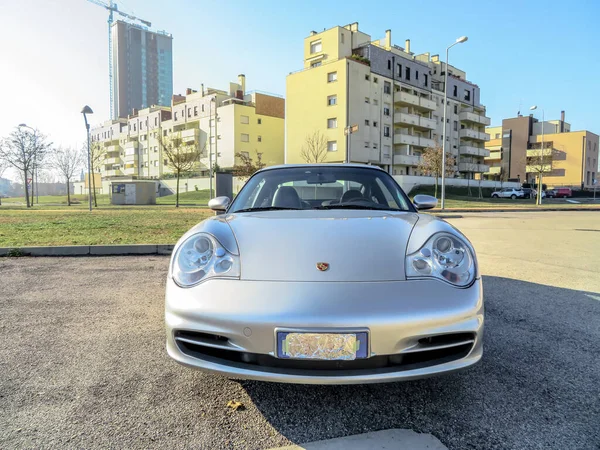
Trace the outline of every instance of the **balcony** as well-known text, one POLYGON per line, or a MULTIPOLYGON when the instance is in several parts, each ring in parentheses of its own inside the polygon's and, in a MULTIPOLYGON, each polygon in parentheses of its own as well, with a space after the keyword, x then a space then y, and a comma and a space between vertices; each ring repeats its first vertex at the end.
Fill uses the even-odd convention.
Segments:
POLYGON ((489 170, 490 166, 482 164, 470 163, 459 163, 458 168, 460 172, 466 172, 485 173, 489 170))
POLYGON ((418 126, 419 124, 419 116, 417 115, 399 112, 395 110, 394 119, 394 123, 399 123, 414 126, 418 126))
POLYGON ((433 119, 428 118, 424 117, 420 117, 419 120, 419 125, 423 128, 433 130, 435 130, 437 127, 436 121, 433 119))
POLYGON ((126 163, 131 163, 135 161, 138 161, 139 157, 140 156, 136 153, 132 153, 134 154, 129 154, 124 156, 123 159, 126 163))
POLYGON ((414 106, 414 107, 430 111, 435 111, 437 108, 435 101, 422 97, 412 94, 405 92, 401 91, 395 93, 394 99, 395 103, 406 105, 414 106))
POLYGON ((490 137, 491 136, 487 133, 480 132, 476 130, 470 129, 465 128, 460 130, 459 135, 461 139, 469 139, 483 141, 489 141, 490 137))
POLYGON ((535 157, 539 158, 543 156, 545 160, 547 157, 551 157, 553 153, 553 149, 551 148, 544 148, 542 154, 542 149, 528 149, 526 152, 526 156, 529 157, 535 157))
POLYGON ((485 126, 489 126, 491 122, 490 118, 485 116, 474 113, 472 112, 464 111, 459 113, 459 117, 460 121, 476 123, 485 126))
POLYGON ((459 153, 462 155, 469 155, 483 157, 487 157, 490 155, 490 151, 483 148, 467 145, 460 145, 459 149, 459 153))
POLYGON ((109 165, 110 164, 121 164, 122 162, 122 161, 119 155, 119 157, 109 157, 104 159, 103 164, 109 165))
POLYGON ((419 147, 435 147, 435 142, 431 139, 415 135, 400 133, 402 132, 398 132, 394 134, 394 144, 398 144, 411 145, 419 147))
POLYGON ((194 129, 190 129, 181 131, 181 138, 183 142, 193 142, 198 140, 200 130, 197 128, 192 128, 194 129))
POLYGON ((488 172, 484 172, 487 174, 494 175, 499 175, 501 172, 501 166, 490 166, 488 172))
POLYGON ((124 146, 125 149, 130 149, 132 148, 137 150, 139 147, 139 143, 136 141, 130 141, 124 144, 124 146))
POLYGON ((538 165, 526 165, 526 172, 529 173, 540 173, 542 168, 543 168, 543 173, 548 173, 552 172, 552 165, 550 164, 546 164, 542 165, 536 164, 538 165))
POLYGON ((485 157, 486 161, 489 160, 501 160, 502 153, 500 150, 496 150, 494 151, 490 151, 489 156, 485 157))
POLYGON ((413 155, 398 154, 394 154, 394 164, 412 166, 416 166, 420 163, 421 159, 421 156, 413 155))
POLYGON ((115 169, 113 170, 107 170, 105 171, 105 175, 106 177, 121 176, 123 175, 123 171, 120 169, 115 169))

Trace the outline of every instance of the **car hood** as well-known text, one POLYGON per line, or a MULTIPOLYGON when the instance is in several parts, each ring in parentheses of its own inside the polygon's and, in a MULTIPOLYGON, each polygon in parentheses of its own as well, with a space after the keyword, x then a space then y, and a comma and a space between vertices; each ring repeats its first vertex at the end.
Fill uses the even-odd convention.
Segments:
POLYGON ((286 210, 264 212, 231 214, 227 216, 227 221, 234 233, 239 249, 241 261, 241 279, 246 280, 283 281, 323 281, 332 282, 405 280, 404 264, 407 245, 412 230, 418 219, 418 214, 410 212, 394 213, 382 211, 346 210, 312 210, 292 211, 286 210), (317 263, 329 263, 329 268, 323 272, 317 268, 317 263))

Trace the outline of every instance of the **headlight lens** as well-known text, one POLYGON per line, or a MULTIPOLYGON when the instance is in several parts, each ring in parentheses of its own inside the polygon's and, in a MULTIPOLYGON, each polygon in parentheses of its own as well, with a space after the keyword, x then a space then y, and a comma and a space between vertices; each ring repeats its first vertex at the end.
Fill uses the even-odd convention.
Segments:
POLYGON ((208 278, 213 277, 218 277, 239 278, 240 274, 240 268, 239 257, 226 251, 224 247, 211 235, 207 233, 197 233, 187 238, 178 248, 173 258, 172 272, 173 278, 178 285, 182 287, 189 287, 195 285, 208 278))
POLYGON ((406 257, 406 274, 407 278, 435 277, 460 287, 468 286, 472 282, 476 275, 475 258, 470 249, 464 241, 448 233, 436 233, 418 251, 406 257))

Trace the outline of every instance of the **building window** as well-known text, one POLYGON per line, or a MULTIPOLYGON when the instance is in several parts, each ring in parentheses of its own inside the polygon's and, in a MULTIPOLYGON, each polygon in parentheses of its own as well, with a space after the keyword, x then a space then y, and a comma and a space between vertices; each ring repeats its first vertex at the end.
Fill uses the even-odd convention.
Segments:
POLYGON ((327 128, 331 129, 333 128, 337 128, 337 118, 330 118, 328 119, 327 120, 327 128))
POLYGON ((495 139, 500 139, 500 133, 496 133, 495 135, 495 139))
POLYGON ((470 101, 471 97, 470 95, 470 91, 466 89, 464 91, 464 100, 466 101, 470 101))
POLYGON ((321 66, 322 64, 322 62, 320 61, 315 62, 311 63, 311 68, 315 68, 321 66))
POLYGON ((377 143, 373 143, 373 149, 377 149, 378 148, 378 144, 377 143))
POLYGON ((387 94, 391 94, 391 83, 386 81, 385 83, 384 81, 384 93, 387 94))
POLYGON ((377 99, 373 99, 373 103, 374 105, 378 105, 378 100, 377 99))
POLYGON ((327 74, 327 81, 329 82, 333 82, 337 81, 337 72, 331 72, 327 74))
POLYGON ((337 95, 332 95, 327 97, 327 105, 329 106, 333 106, 337 104, 337 95))
POLYGON ((157 167, 158 167, 159 163, 159 161, 157 160, 155 161, 154 162, 154 166, 157 167))
POLYGON ((415 71, 415 79, 418 80, 419 78, 419 72, 417 71, 415 71))
POLYGON ((204 106, 206 105, 202 104, 201 107, 201 111, 204 112, 204 106))
POLYGON ((370 77, 367 73, 365 76, 365 80, 369 81, 370 79, 370 77))
POLYGON ((177 112, 174 112, 174 120, 177 120, 177 112))
POLYGON ((375 82, 373 83, 378 83, 378 78, 376 77, 374 77, 373 81, 375 82))
POLYGON ((240 122, 243 124, 249 124, 249 116, 241 115, 240 118, 240 122))
POLYGON ((454 106, 454 114, 458 114, 458 106, 456 103, 454 106))
POLYGON ((365 126, 369 126, 370 124, 370 122, 367 118, 365 121, 365 126))
POLYGON ((257 124, 260 124, 258 125, 262 124, 262 119, 260 118, 257 119, 257 124))
POLYGON ((197 106, 194 106, 194 116, 197 116, 198 114, 198 110, 197 106))
POLYGON ((458 93, 457 92, 458 88, 455 84, 455 86, 453 86, 453 96, 456 97, 457 97, 458 93))
POLYGON ((191 117, 192 115, 192 110, 190 106, 188 109, 188 117, 191 117))
POLYGON ((317 40, 319 41, 315 41, 311 42, 310 47, 310 52, 311 54, 318 53, 322 52, 322 44, 321 40, 317 40))
POLYGON ((337 151, 337 141, 328 141, 327 144, 327 151, 332 152, 337 151))
POLYGON ((370 103, 370 101, 369 97, 365 97, 365 103, 370 103))
POLYGON ((383 114, 386 116, 390 116, 390 108, 388 107, 384 107, 383 110, 383 114))
POLYGON ((344 33, 341 33, 340 37, 340 41, 343 45, 344 41, 344 33))
POLYGON ((390 137, 390 126, 385 125, 384 128, 384 137, 390 137))
POLYGON ((262 136, 259 135, 257 138, 258 142, 262 142, 262 136))
POLYGON ((428 85, 428 75, 426 74, 424 74, 424 86, 427 87, 428 85))
POLYGON ((167 135, 167 130, 163 130, 163 136, 166 137, 167 135))
POLYGON ((458 131, 458 122, 456 121, 453 122, 453 127, 454 131, 458 131))
POLYGON ((370 143, 366 141, 365 140, 364 147, 366 148, 370 148, 370 143))
POLYGON ((163 164, 165 166, 169 165, 168 164, 168 159, 164 159, 163 164))
POLYGON ((241 136, 241 141, 244 142, 249 142, 249 134, 242 133, 241 136))
POLYGON ((379 122, 375 121, 374 120, 373 125, 376 129, 378 127, 378 123, 379 122))
POLYGON ((391 60, 389 59, 388 58, 387 65, 388 70, 391 70, 391 60))
POLYGON ((401 64, 397 64, 397 68, 396 75, 399 79, 400 78, 402 77, 402 66, 401 64))
POLYGON ((405 78, 406 80, 410 80, 410 67, 406 67, 405 70, 405 78))

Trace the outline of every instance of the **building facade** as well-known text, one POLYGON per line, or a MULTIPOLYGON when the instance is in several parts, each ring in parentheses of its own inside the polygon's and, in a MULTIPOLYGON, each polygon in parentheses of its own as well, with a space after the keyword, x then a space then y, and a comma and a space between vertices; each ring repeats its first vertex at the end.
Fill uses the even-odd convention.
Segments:
MULTIPOLYGON (((307 162, 302 153, 308 136, 317 132, 326 137, 327 145, 326 162, 342 162, 346 161, 376 164, 397 175, 419 175, 418 167, 424 148, 442 146, 445 66, 436 55, 432 56, 428 53, 416 55, 410 51, 410 41, 406 41, 404 48, 392 44, 391 31, 386 31, 385 38, 373 41, 370 36, 360 31, 357 22, 343 27, 334 27, 320 33, 312 32, 304 41, 304 69, 288 75, 286 86, 286 162, 291 163, 307 162), (349 135, 346 130, 352 126, 356 126, 349 135)), ((468 81, 464 72, 450 66, 448 81, 447 124, 447 149, 456 159, 456 177, 473 178, 488 170, 483 158, 488 154, 483 144, 490 138, 484 131, 490 120, 485 115, 485 108, 480 102, 480 91, 478 86, 468 81)))
POLYGON ((102 154, 97 167, 103 178, 124 177, 158 179, 173 173, 173 168, 160 143, 176 137, 189 147, 199 151, 198 163, 192 171, 198 175, 207 176, 212 162, 213 170, 231 170, 240 163, 239 154, 246 154, 256 162, 258 156, 265 165, 275 165, 284 163, 284 122, 285 100, 279 96, 258 92, 245 92, 245 75, 239 75, 237 83, 230 83, 228 91, 202 87, 200 92, 188 88, 185 95, 173 95, 170 107, 156 106, 134 111, 127 118, 109 121, 91 130, 92 145, 102 154))
POLYGON ((152 32, 141 26, 117 20, 112 26, 113 50, 113 89, 114 95, 113 118, 126 118, 135 109, 140 110, 155 105, 169 106, 173 92, 173 77, 172 36, 164 32, 152 32))
POLYGON ((488 127, 487 132, 492 136, 486 147, 491 153, 486 159, 490 169, 484 176, 489 179, 506 180, 518 180, 522 182, 536 183, 540 172, 544 183, 552 187, 568 186, 583 189, 593 188, 593 180, 597 178, 599 154, 599 136, 589 131, 571 131, 571 125, 565 121, 564 110, 560 120, 539 121, 531 115, 504 119, 501 126, 488 127))

